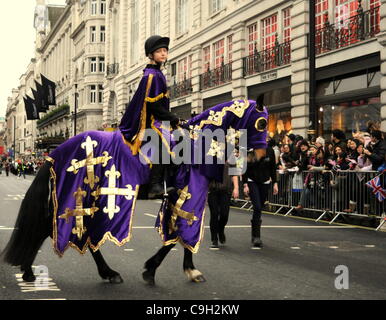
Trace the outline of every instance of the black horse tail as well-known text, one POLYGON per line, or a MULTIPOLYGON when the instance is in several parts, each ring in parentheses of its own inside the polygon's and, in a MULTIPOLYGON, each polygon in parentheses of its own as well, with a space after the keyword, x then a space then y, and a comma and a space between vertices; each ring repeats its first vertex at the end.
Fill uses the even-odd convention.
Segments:
POLYGON ((31 266, 41 246, 46 238, 50 235, 52 228, 51 223, 52 221, 49 214, 50 177, 50 168, 52 164, 47 160, 40 169, 28 190, 22 202, 13 233, 9 242, 1 255, 2 260, 7 263, 14 266, 31 266))

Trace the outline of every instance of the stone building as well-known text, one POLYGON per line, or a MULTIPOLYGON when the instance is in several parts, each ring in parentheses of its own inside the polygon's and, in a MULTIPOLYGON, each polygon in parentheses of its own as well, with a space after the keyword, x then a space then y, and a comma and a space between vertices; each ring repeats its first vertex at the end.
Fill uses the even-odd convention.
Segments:
MULTIPOLYGON (((309 106, 309 55, 308 40, 310 7, 307 0, 70 0, 63 6, 44 5, 44 0, 37 0, 36 23, 37 34, 33 73, 26 72, 26 87, 18 90, 29 92, 29 78, 39 81, 40 72, 57 84, 57 106, 50 109, 57 112, 39 121, 36 130, 26 124, 25 131, 37 136, 29 140, 25 136, 25 149, 29 150, 30 140, 41 142, 45 139, 59 137, 66 138, 87 130, 106 130, 117 127, 127 104, 135 92, 147 61, 144 52, 144 42, 150 35, 159 34, 171 38, 169 60, 165 71, 170 87, 171 109, 181 117, 186 119, 221 102, 245 98, 254 99, 263 92, 270 113, 269 126, 270 135, 279 141, 285 141, 286 134, 294 133, 306 136, 310 128, 310 120, 316 122, 318 133, 328 138, 334 128, 344 129, 349 137, 353 132, 366 130, 369 125, 386 130, 386 79, 383 75, 386 67, 386 0, 315 0, 316 106, 312 111, 309 106)), ((7 111, 7 124, 12 124, 8 117, 15 117, 14 106, 7 111)), ((7 142, 11 137, 8 126, 6 132, 7 142)))
MULTIPOLYGON (((271 136, 282 141, 289 132, 307 136, 310 122, 309 97, 309 61, 308 57, 309 1, 299 0, 290 1, 268 0, 255 1, 245 0, 234 1, 216 0, 209 1, 191 0, 162 1, 158 0, 110 0, 106 20, 106 49, 107 75, 105 86, 103 119, 104 127, 115 126, 135 90, 147 60, 143 53, 144 41, 152 34, 157 33, 171 38, 169 62, 166 72, 170 87, 172 110, 184 118, 189 118, 192 113, 198 113, 221 102, 234 99, 247 98, 253 99, 263 92, 270 112, 269 132, 271 136)), ((384 2, 379 0, 316 0, 316 108, 319 134, 329 137, 332 129, 341 128, 349 135, 356 131, 364 131, 371 122, 386 131, 386 109, 382 109, 382 82, 381 64, 384 41, 381 19, 386 11, 384 2)))

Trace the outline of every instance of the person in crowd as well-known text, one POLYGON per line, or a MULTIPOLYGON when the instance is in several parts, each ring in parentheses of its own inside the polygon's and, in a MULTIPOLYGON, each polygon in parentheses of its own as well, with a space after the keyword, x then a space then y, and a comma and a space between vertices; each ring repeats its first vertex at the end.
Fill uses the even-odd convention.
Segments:
POLYGON ((371 143, 365 148, 364 153, 370 160, 372 163, 372 170, 376 171, 383 163, 385 158, 386 152, 386 142, 383 138, 382 133, 381 131, 373 130, 370 135, 371 137, 371 143))
POLYGON ((287 134, 288 140, 288 145, 290 149, 290 152, 293 154, 295 154, 296 146, 296 138, 295 134, 289 134, 288 136, 287 134))
POLYGON ((333 145, 334 149, 334 151, 336 146, 339 146, 343 152, 345 152, 347 148, 346 137, 343 131, 338 129, 334 129, 332 132, 331 138, 333 145))
POLYGON ((10 166, 9 162, 6 160, 4 165, 7 178, 9 176, 10 166))
POLYGON ((319 190, 322 186, 323 181, 323 177, 320 173, 324 170, 324 158, 323 154, 319 153, 319 148, 314 144, 309 145, 309 155, 305 161, 307 168, 309 172, 305 174, 304 184, 299 203, 295 209, 300 212, 306 205, 311 203, 311 199, 315 199, 319 190))

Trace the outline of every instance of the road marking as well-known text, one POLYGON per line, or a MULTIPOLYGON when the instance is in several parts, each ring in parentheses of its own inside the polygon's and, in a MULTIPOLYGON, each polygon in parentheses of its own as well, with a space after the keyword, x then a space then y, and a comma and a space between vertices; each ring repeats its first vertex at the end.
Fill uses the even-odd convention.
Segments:
POLYGON ((252 250, 261 250, 261 248, 259 247, 251 247, 252 250))
POLYGON ((302 249, 299 247, 291 247, 291 249, 296 250, 302 249))
POLYGON ((124 251, 129 252, 133 252, 135 250, 133 249, 124 249, 124 251))
POLYGON ((373 248, 376 246, 374 245, 365 245, 366 248, 373 248))
POLYGON ((336 246, 329 246, 330 249, 338 249, 340 247, 336 246))
POLYGON ((26 300, 37 301, 41 300, 42 301, 49 301, 64 300, 68 300, 65 298, 51 298, 53 299, 48 298, 46 299, 24 299, 26 300))
MULTIPOLYGON (((40 292, 43 291, 61 291, 53 281, 53 279, 49 277, 48 273, 41 273, 37 275, 36 274, 36 278, 35 282, 25 282, 22 277, 24 275, 21 273, 17 273, 19 274, 15 274, 15 276, 19 286, 22 293, 40 292)), ((33 266, 31 267, 35 269, 39 267, 33 266)))
POLYGON ((220 248, 209 248, 209 250, 215 251, 220 250, 220 248))
POLYGON ((144 215, 155 218, 157 218, 157 216, 152 214, 145 213, 144 215))
POLYGON ((174 248, 172 249, 170 250, 172 251, 178 251, 178 249, 174 248))
POLYGON ((14 228, 0 227, 0 230, 14 230, 14 228))

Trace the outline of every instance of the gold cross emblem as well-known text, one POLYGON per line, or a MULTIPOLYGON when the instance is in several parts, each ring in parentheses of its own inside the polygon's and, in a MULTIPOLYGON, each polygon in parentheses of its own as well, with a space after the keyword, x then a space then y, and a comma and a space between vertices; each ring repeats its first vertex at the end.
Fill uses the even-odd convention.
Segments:
POLYGON ((74 191, 74 196, 76 201, 76 205, 74 210, 69 209, 71 208, 66 208, 65 213, 58 217, 66 220, 66 223, 69 223, 69 217, 76 217, 76 226, 72 229, 72 233, 77 235, 80 241, 82 237, 87 230, 84 226, 83 221, 83 216, 89 216, 93 217, 95 212, 100 209, 96 207, 88 208, 83 208, 83 199, 88 194, 79 187, 75 193, 74 191))
POLYGON ((226 137, 227 142, 230 144, 234 145, 238 145, 240 137, 241 137, 243 132, 239 131, 241 130, 236 130, 232 128, 230 128, 226 137))
POLYGON ((88 136, 85 142, 81 144, 81 148, 86 150, 86 159, 79 161, 76 159, 71 160, 71 166, 67 170, 67 172, 72 172, 75 174, 77 174, 80 168, 85 167, 87 168, 87 176, 84 180, 84 184, 89 184, 91 189, 94 189, 95 184, 99 182, 99 177, 94 175, 94 166, 102 163, 103 167, 107 167, 108 161, 113 158, 105 151, 101 157, 94 158, 94 148, 98 145, 97 141, 92 140, 90 136, 88 136))
POLYGON ((178 195, 179 195, 179 199, 177 200, 175 205, 170 204, 170 207, 172 211, 172 215, 171 219, 169 223, 169 232, 172 233, 172 232, 177 230, 176 223, 177 217, 179 216, 180 217, 188 220, 188 225, 192 225, 193 221, 197 221, 199 219, 195 216, 194 215, 194 211, 190 212, 189 212, 182 210, 182 207, 187 200, 191 199, 191 195, 188 191, 188 186, 185 187, 185 188, 181 190, 181 189, 177 191, 178 195))
POLYGON ((92 194, 96 199, 101 195, 106 195, 108 198, 107 203, 107 207, 103 208, 103 212, 109 215, 110 220, 113 219, 114 215, 120 211, 120 207, 116 205, 116 196, 125 196, 126 200, 131 200, 136 196, 138 187, 134 191, 132 185, 126 185, 126 189, 120 188, 122 189, 116 187, 116 180, 120 178, 121 174, 118 170, 117 172, 115 165, 113 165, 110 170, 105 173, 106 177, 108 177, 108 186, 106 189, 105 187, 101 188, 98 187, 96 191, 92 192, 92 194))

